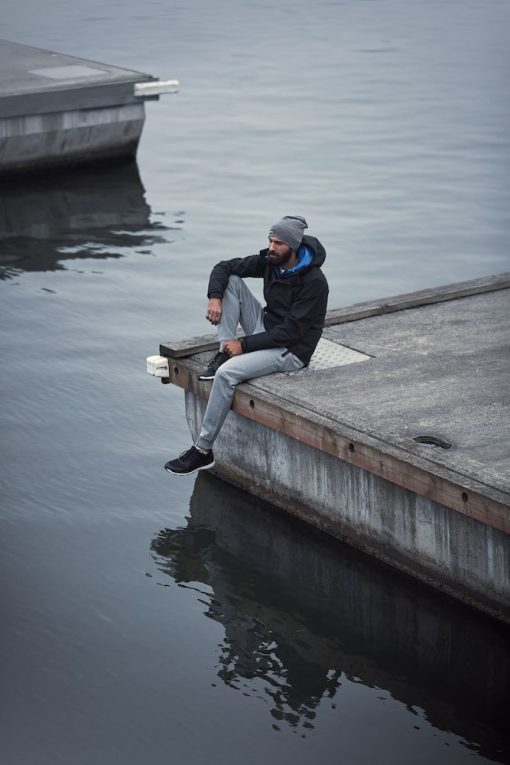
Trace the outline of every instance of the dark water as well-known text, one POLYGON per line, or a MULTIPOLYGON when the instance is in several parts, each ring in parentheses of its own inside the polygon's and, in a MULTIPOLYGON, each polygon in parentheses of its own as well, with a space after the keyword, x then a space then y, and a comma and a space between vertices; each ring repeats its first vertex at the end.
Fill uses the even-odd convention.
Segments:
POLYGON ((69 763, 307 763, 315 759, 337 763, 509 762, 509 631, 285 517, 211 477, 172 479, 160 469, 163 462, 189 443, 181 392, 145 375, 145 356, 157 352, 159 340, 209 331, 202 317, 207 273, 215 260, 257 250, 273 220, 289 212, 304 214, 327 248, 332 307, 507 270, 510 240, 508 52, 510 5, 506 2, 363 2, 282 4, 246 3, 50 3, 43 14, 26 0, 6 0, 2 16, 2 37, 181 79, 182 93, 150 105, 137 164, 0 185, 1 424, 2 428, 0 561, 2 588, 0 762, 10 765, 69 763))

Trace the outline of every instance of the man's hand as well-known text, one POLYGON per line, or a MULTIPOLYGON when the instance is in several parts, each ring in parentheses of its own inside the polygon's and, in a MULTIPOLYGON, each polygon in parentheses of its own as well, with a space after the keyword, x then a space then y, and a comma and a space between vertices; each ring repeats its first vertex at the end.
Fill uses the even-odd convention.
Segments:
POLYGON ((222 300, 218 298, 211 298, 208 303, 206 314, 206 318, 214 325, 218 325, 220 322, 222 314, 222 300))
POLYGON ((223 351, 230 357, 241 355, 243 352, 242 346, 240 340, 233 340, 225 341, 223 345, 223 351))

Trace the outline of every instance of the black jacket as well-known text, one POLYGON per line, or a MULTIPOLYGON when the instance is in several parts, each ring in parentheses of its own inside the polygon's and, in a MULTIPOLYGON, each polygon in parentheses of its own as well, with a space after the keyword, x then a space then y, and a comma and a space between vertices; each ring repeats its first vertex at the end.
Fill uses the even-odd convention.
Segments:
POLYGON ((312 261, 310 265, 292 274, 280 276, 279 271, 267 260, 268 248, 255 255, 223 261, 215 265, 210 276, 208 291, 208 298, 222 298, 230 276, 264 278, 264 296, 266 303, 264 310, 264 323, 266 331, 242 338, 243 352, 250 352, 267 348, 284 347, 299 358, 307 365, 321 336, 327 307, 328 285, 325 277, 320 268, 326 257, 325 249, 316 237, 304 235, 303 242, 312 253, 312 261))

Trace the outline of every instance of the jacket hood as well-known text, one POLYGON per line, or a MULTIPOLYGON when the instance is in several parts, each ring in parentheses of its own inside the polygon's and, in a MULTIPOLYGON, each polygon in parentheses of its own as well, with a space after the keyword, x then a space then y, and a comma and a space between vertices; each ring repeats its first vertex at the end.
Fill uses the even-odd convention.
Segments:
POLYGON ((316 237, 306 235, 303 236, 302 245, 305 245, 312 253, 313 257, 311 262, 310 267, 320 267, 324 262, 326 258, 326 251, 322 244, 316 237))

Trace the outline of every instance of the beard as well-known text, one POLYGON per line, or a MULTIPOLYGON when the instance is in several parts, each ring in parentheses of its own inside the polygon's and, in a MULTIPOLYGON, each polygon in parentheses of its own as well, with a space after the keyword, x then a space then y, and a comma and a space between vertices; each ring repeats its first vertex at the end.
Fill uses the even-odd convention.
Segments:
POLYGON ((287 247, 287 251, 277 256, 268 254, 268 260, 272 265, 280 268, 284 268, 292 259, 293 251, 290 247, 287 247))

